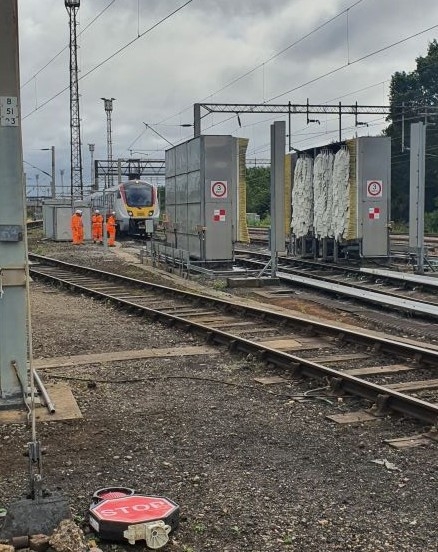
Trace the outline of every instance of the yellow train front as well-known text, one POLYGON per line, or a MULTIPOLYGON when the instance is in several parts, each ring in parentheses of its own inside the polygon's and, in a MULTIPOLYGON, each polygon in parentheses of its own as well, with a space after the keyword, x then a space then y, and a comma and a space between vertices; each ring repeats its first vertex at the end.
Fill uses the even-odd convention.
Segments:
POLYGON ((157 187, 150 183, 140 180, 131 180, 95 193, 90 196, 91 204, 91 208, 101 210, 101 212, 116 212, 117 233, 134 236, 142 236, 151 235, 154 229, 154 225, 158 222, 160 211, 157 187))

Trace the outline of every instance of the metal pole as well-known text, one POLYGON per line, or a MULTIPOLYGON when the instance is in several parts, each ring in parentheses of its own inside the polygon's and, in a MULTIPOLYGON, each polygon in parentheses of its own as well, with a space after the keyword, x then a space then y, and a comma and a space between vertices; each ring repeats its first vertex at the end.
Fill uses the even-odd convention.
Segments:
POLYGON ((340 101, 339 103, 339 142, 343 141, 342 140, 342 106, 340 101))
POLYGON ((194 137, 197 137, 201 135, 201 107, 199 103, 195 103, 194 106, 194 137))
POLYGON ((107 225, 106 221, 107 215, 106 196, 106 192, 104 187, 103 192, 103 203, 104 207, 103 220, 103 229, 102 227, 103 233, 103 244, 104 252, 107 253, 108 249, 107 227, 107 225))
MULTIPOLYGON (((63 197, 64 195, 64 177, 65 169, 60 169, 61 183, 61 187, 63 197)), ((69 194, 65 194, 66 197, 69 194)))
POLYGON ((284 176, 285 154, 285 143, 286 125, 285 121, 276 121, 271 127, 271 227, 270 236, 271 258, 271 277, 275 278, 277 269, 277 252, 285 250, 284 213, 284 176))
POLYGON ((56 196, 56 182, 55 161, 55 146, 51 146, 51 155, 52 169, 51 192, 51 196, 53 200, 56 196))
POLYGON ((39 215, 39 174, 37 174, 35 175, 36 183, 36 199, 35 218, 37 219, 39 215))
POLYGON ((424 220, 425 198, 425 156, 426 134, 426 127, 423 122, 420 122, 411 124, 410 149, 410 201, 409 224, 409 250, 416 255, 417 261, 417 272, 421 274, 424 270, 424 220))
POLYGON ((88 144, 90 155, 91 160, 90 175, 90 192, 97 191, 97 188, 95 187, 94 176, 94 154, 95 144, 88 144))
POLYGON ((2 199, 0 203, 0 385, 0 408, 16 403, 24 403, 24 395, 27 391, 27 384, 23 391, 21 382, 27 382, 27 327, 26 323, 27 307, 26 269, 27 251, 25 240, 26 228, 25 200, 20 109, 19 58, 18 37, 18 11, 17 0, 1 0, 0 5, 0 177, 0 192, 2 199))

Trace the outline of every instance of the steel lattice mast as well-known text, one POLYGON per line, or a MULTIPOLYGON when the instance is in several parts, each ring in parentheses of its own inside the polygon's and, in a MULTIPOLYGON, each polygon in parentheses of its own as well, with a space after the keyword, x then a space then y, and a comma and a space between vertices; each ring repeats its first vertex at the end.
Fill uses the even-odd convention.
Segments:
MULTIPOLYGON (((113 107, 113 100, 116 98, 101 98, 104 102, 104 106, 107 118, 107 156, 108 162, 111 167, 112 164, 112 129, 111 118, 113 107)), ((105 185, 111 187, 113 184, 113 177, 111 172, 109 176, 109 182, 105 185)))
POLYGON ((71 147, 71 191, 72 201, 75 197, 83 198, 83 193, 82 164, 80 125, 79 94, 78 87, 77 39, 77 24, 76 15, 80 5, 80 0, 65 0, 65 6, 69 15, 70 41, 70 125, 71 147))

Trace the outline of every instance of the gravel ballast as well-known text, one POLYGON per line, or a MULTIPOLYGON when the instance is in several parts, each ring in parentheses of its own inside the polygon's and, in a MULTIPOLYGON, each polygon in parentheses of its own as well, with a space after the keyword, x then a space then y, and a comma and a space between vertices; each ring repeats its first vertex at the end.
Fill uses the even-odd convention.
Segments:
MULTIPOLYGON (((345 426, 332 423, 325 416, 354 408, 356 399, 328 399, 315 391, 305 403, 293 399, 312 388, 309 382, 293 378, 284 371, 278 372, 249 357, 234 355, 224 349, 215 354, 111 362, 39 371, 45 383, 68 382, 83 414, 80 420, 38 424, 37 430, 46 452, 44 459, 45 486, 66 494, 78 523, 87 529, 86 515, 93 491, 106 486, 131 487, 141 493, 168 496, 181 506, 181 525, 164 550, 179 552, 333 551, 384 552, 415 551, 436 552, 438 545, 436 524, 438 467, 436 445, 400 451, 390 448, 383 439, 413 435, 426 429, 415 422, 393 417, 381 418, 374 422, 345 426), (284 383, 264 387, 253 378, 277 374, 289 379, 284 383)), ((31 284, 34 358, 141 349, 206 345, 198 337, 119 311, 116 307, 79 295, 72 295, 36 282, 31 284)), ((27 459, 22 454, 31 435, 28 427, 21 425, 0 425, 0 507, 5 507, 27 489, 27 459)), ((133 267, 115 251, 104 257, 97 246, 87 245, 77 251, 68 244, 39 245, 38 252, 98 266, 132 275, 133 267)), ((144 550, 144 546, 101 542, 103 551, 144 550)), ((157 282, 164 277, 155 272, 157 282)))

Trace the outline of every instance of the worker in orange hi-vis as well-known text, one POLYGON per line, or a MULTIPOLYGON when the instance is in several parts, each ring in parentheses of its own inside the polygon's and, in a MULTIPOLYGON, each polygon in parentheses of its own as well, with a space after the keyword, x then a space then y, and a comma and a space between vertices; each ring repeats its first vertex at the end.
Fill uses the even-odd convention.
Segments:
POLYGON ((82 210, 76 210, 71 219, 71 223, 72 239, 74 245, 79 245, 83 244, 84 237, 84 233, 82 215, 82 210))
POLYGON ((113 247, 115 247, 116 225, 116 216, 115 218, 116 213, 113 211, 109 216, 107 220, 107 228, 108 242, 108 246, 113 247))
POLYGON ((102 243, 103 239, 103 217, 98 209, 96 209, 92 216, 92 237, 94 243, 102 243))

